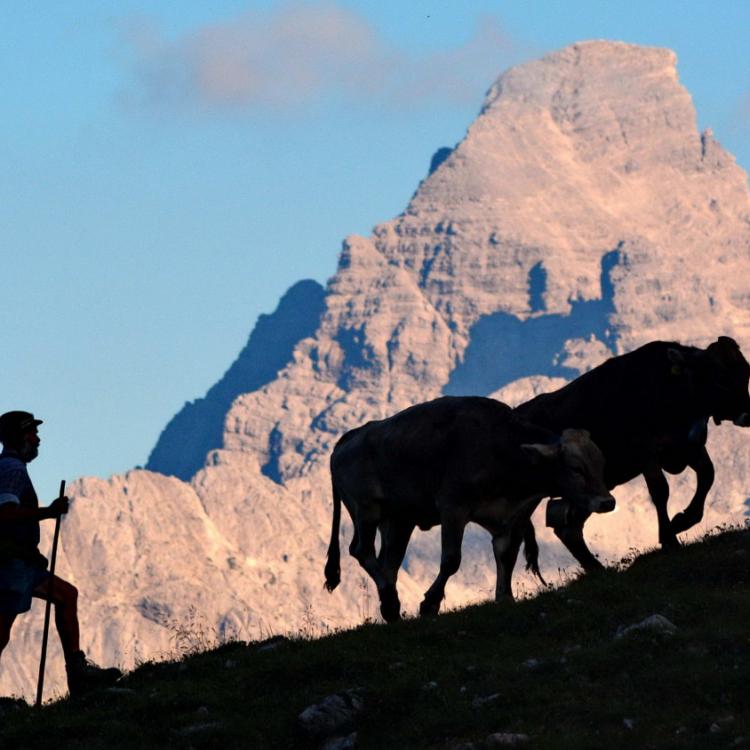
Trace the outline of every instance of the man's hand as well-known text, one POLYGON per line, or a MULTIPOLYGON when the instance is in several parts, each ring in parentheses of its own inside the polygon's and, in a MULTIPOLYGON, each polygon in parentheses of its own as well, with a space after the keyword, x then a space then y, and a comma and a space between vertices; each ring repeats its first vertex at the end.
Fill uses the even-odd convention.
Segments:
POLYGON ((6 521, 38 521, 48 519, 57 518, 65 514, 69 511, 69 498, 66 496, 55 499, 48 507, 22 507, 13 503, 5 503, 0 506, 0 523, 6 521))
POLYGON ((66 495, 55 499, 47 508, 49 518, 56 518, 67 513, 69 510, 69 499, 66 495))

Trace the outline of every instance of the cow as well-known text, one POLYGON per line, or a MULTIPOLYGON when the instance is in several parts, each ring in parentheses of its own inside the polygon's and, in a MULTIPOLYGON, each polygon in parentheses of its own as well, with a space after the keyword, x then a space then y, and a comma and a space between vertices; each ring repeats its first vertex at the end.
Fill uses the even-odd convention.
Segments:
POLYGON ((566 430, 559 436, 516 417, 510 407, 498 401, 480 397, 444 397, 408 408, 384 420, 372 421, 345 434, 335 446, 330 459, 333 500, 332 532, 325 569, 326 588, 332 592, 340 581, 339 531, 342 502, 353 520, 354 534, 349 550, 376 584, 379 596, 381 613, 387 623, 401 617, 396 581, 414 527, 425 530, 441 524, 441 557, 439 573, 420 604, 420 615, 437 615, 447 581, 459 569, 464 528, 470 520, 490 531, 497 570, 496 599, 512 598, 511 577, 521 542, 525 540, 528 565, 538 574, 536 542, 529 517, 543 497, 559 495, 588 512, 606 512, 614 509, 614 499, 603 485, 604 465, 602 455, 585 430, 566 430), (375 540, 378 529, 381 537, 380 551, 376 555, 375 540))
MULTIPOLYGON (((706 497, 714 479, 714 468, 705 446, 709 417, 717 423, 727 419, 739 426, 750 426, 749 365, 734 339, 722 336, 705 349, 670 342, 654 341, 626 354, 612 358, 556 391, 540 395, 516 408, 515 413, 522 418, 554 431, 572 427, 586 429, 605 456, 605 483, 609 490, 642 474, 657 512, 659 542, 663 548, 679 547, 677 535, 698 523, 703 516, 706 497), (670 520, 667 511, 669 487, 664 471, 677 475, 689 467, 696 473, 696 491, 688 506, 670 520)), ((583 526, 589 514, 579 507, 573 510, 563 523, 548 519, 558 537, 587 572, 603 567, 586 546, 583 536, 583 526)))

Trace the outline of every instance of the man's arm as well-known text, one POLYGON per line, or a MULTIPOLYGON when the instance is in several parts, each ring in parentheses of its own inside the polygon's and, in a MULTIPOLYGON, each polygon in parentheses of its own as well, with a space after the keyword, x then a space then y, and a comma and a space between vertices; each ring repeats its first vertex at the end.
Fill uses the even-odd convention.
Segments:
POLYGON ((30 520, 34 521, 55 518, 68 512, 69 506, 69 497, 56 498, 49 506, 36 508, 24 508, 13 502, 9 501, 0 504, 0 524, 4 521, 21 521, 30 520))

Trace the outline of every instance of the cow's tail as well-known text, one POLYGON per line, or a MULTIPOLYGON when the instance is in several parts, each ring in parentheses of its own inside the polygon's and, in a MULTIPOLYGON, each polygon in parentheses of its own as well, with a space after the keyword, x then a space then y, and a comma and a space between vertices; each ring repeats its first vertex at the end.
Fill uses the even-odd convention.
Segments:
POLYGON ((327 562, 325 566, 325 587, 330 593, 340 584, 340 558, 339 535, 341 512, 341 501, 335 486, 332 481, 333 509, 333 513, 331 538, 327 554, 327 562))
POLYGON ((529 570, 537 576, 544 586, 548 585, 542 575, 539 568, 538 562, 539 548, 536 540, 535 531, 532 521, 528 518, 524 530, 524 552, 526 560, 526 570, 529 570))

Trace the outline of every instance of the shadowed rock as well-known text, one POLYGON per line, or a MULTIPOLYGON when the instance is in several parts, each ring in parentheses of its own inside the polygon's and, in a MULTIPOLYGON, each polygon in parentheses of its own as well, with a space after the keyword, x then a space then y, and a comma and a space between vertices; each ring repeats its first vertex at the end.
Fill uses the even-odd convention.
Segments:
POLYGON ((444 389, 445 395, 487 395, 520 378, 532 375, 540 375, 574 378, 579 374, 578 370, 568 365, 563 359, 566 341, 592 335, 614 354, 617 336, 610 321, 615 312, 614 295, 611 273, 620 260, 619 248, 605 254, 601 260, 601 298, 591 300, 572 300, 569 314, 545 314, 546 271, 540 262, 533 266, 529 274, 529 305, 533 315, 524 320, 510 313, 499 312, 484 316, 475 323, 470 332, 470 343, 466 350, 463 362, 456 367, 444 389))
POLYGON ((310 737, 324 738, 339 734, 352 729, 356 718, 363 709, 363 700, 361 694, 355 690, 348 690, 341 693, 329 695, 319 703, 308 707, 298 716, 298 724, 301 730, 310 737))
POLYGON ((303 280, 293 285, 282 298, 276 310, 270 315, 260 315, 245 347, 221 379, 208 392, 205 397, 186 403, 167 425, 150 455, 146 468, 163 474, 176 476, 187 481, 202 467, 209 452, 222 446, 225 415, 235 398, 241 394, 256 390, 274 379, 279 371, 290 361, 294 347, 301 340, 314 334, 324 308, 324 288, 314 280, 303 280))

